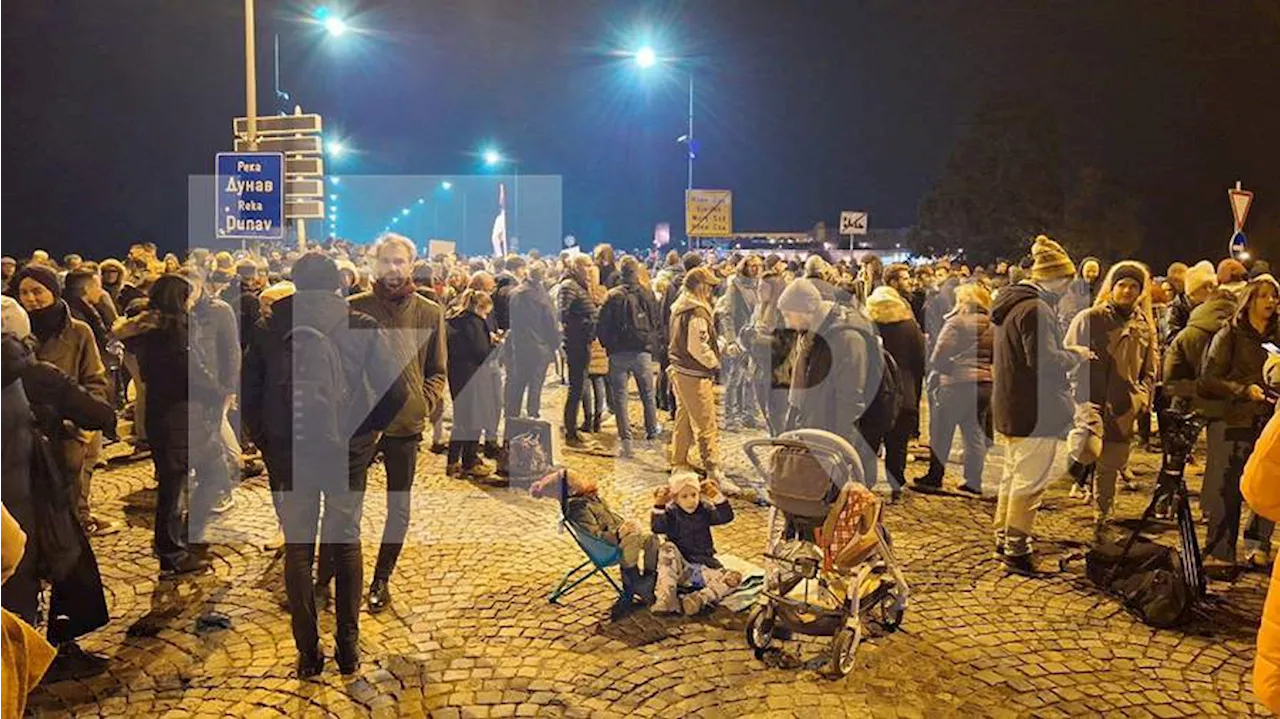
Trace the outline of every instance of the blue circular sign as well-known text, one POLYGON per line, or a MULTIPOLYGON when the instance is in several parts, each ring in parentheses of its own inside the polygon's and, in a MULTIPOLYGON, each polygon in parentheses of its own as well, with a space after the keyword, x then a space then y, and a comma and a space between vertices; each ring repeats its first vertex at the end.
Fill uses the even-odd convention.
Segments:
POLYGON ((1232 255, 1237 255, 1246 250, 1247 242, 1246 236, 1241 230, 1237 230, 1233 235, 1230 241, 1229 250, 1232 255))

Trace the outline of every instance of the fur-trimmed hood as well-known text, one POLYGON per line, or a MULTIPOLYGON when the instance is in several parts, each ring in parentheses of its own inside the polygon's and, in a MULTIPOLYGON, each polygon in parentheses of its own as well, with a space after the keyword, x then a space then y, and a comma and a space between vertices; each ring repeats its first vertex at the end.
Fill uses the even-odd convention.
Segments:
POLYGON ((904 321, 915 318, 910 306, 899 294, 896 290, 888 286, 880 286, 873 291, 866 301, 866 308, 869 316, 876 324, 889 324, 904 321))

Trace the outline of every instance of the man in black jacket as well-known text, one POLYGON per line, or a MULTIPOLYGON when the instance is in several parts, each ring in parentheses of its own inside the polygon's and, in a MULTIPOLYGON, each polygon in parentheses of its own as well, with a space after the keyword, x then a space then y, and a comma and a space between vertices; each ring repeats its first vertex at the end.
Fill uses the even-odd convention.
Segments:
POLYGON ((335 658, 343 674, 355 673, 359 662, 358 625, 363 569, 359 529, 368 467, 378 433, 388 427, 408 398, 408 389, 386 331, 373 318, 351 308, 340 295, 341 275, 333 260, 318 252, 307 253, 295 263, 292 274, 298 293, 278 301, 244 362, 244 426, 263 452, 269 471, 273 500, 285 533, 285 582, 298 658, 297 668, 300 679, 317 675, 322 669, 312 575, 318 524, 322 552, 328 552, 335 563, 337 632, 335 658), (331 418, 305 417, 305 427, 295 414, 295 400, 293 390, 302 364, 330 350, 340 366, 332 369, 345 379, 346 389, 328 395, 345 406, 331 406, 331 418), (327 419, 350 439, 345 442, 305 436, 305 432, 327 419), (299 356, 293 351, 306 336, 309 342, 326 350, 299 356))
POLYGON ((590 355, 590 346, 596 337, 598 309, 587 288, 587 268, 593 264, 589 255, 580 254, 574 257, 570 266, 568 280, 561 285, 559 304, 567 366, 569 388, 567 401, 564 411, 564 429, 567 446, 578 449, 596 449, 595 442, 580 435, 577 422, 578 410, 582 399, 590 355))
MULTIPOLYGON (((505 396, 505 409, 507 418, 520 417, 523 398, 528 417, 540 417, 541 394, 548 367, 560 342, 560 333, 551 297, 545 286, 546 266, 536 262, 530 269, 527 276, 507 294, 510 331, 505 343, 509 353, 508 372, 505 396)), ((499 289, 495 295, 495 313, 503 290, 499 289)))
POLYGON ((993 413, 995 430, 1006 437, 1005 465, 1001 480, 994 523, 996 550, 1012 573, 1035 574, 1031 542, 1036 515, 1050 476, 1059 441, 1072 424, 1074 411, 1069 389, 1068 373, 1090 353, 1086 347, 1074 353, 1064 349, 1055 305, 1075 274, 1075 266, 1060 245, 1042 234, 1033 241, 1031 279, 1004 289, 998 295, 992 308, 992 321, 996 328, 993 352, 993 413))
POLYGON ((626 382, 629 374, 635 378, 643 407, 646 440, 656 439, 659 431, 654 393, 654 379, 651 351, 661 341, 658 326, 660 311, 651 290, 641 286, 639 278, 640 264, 635 258, 628 256, 622 259, 619 271, 620 283, 609 292, 600 313, 598 335, 609 356, 609 379, 617 407, 613 408, 617 421, 622 456, 629 457, 633 454, 632 433, 628 417, 626 382))

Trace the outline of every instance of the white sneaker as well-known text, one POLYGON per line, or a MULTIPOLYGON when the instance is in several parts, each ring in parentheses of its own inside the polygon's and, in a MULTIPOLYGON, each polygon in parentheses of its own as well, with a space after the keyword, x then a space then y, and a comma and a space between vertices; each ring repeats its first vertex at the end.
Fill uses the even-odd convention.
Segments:
POLYGON ((1074 499, 1082 499, 1084 496, 1084 490, 1080 485, 1073 482, 1069 491, 1069 498, 1074 499))

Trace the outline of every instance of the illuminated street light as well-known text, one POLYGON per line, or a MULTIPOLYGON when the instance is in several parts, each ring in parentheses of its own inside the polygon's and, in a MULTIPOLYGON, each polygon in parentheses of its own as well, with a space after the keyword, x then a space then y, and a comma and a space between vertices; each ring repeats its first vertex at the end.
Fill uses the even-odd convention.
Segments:
POLYGON ((484 150, 483 157, 485 165, 490 166, 496 166, 502 162, 502 155, 495 149, 490 149, 484 150))
POLYGON ((326 154, 330 157, 336 159, 342 157, 348 150, 343 141, 335 138, 331 139, 324 143, 326 154))
POLYGON ((635 61, 640 68, 645 69, 652 67, 656 64, 657 58, 655 51, 652 47, 645 46, 635 53, 635 61))
POLYGON ((453 183, 446 181, 442 181, 440 186, 443 190, 447 191, 452 189, 453 183))
POLYGON ((330 183, 336 185, 340 184, 340 177, 336 176, 330 176, 329 179, 330 183))
POLYGON ((423 198, 418 198, 417 203, 417 204, 421 205, 425 204, 425 199, 423 198))
POLYGON ((410 214, 410 210, 408 208, 404 208, 400 211, 402 216, 406 216, 410 214))

